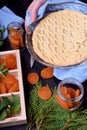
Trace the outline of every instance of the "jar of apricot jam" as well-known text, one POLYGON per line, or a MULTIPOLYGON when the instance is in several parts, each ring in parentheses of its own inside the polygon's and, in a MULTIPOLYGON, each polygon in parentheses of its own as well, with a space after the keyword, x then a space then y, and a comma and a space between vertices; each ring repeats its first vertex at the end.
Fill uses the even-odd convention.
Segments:
POLYGON ((81 106, 81 105, 83 101, 84 92, 84 88, 82 84, 76 79, 72 78, 67 78, 63 80, 58 84, 57 90, 58 98, 58 102, 60 106, 67 110, 74 110, 81 106))
POLYGON ((9 23, 7 27, 8 35, 8 39, 10 44, 13 50, 14 49, 19 49, 20 47, 20 49, 24 47, 24 31, 20 23, 16 22, 12 22, 10 23, 9 23))

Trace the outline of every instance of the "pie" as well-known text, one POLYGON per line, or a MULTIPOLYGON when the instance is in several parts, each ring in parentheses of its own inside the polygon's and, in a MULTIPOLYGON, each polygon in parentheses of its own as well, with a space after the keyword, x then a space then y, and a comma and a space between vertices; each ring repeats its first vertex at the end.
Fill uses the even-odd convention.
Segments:
POLYGON ((64 9, 59 11, 53 12, 48 15, 41 20, 36 27, 34 31, 32 36, 32 40, 33 48, 36 54, 44 61, 50 64, 52 64, 56 66, 66 66, 73 65, 79 63, 83 61, 87 58, 87 15, 82 13, 82 12, 77 11, 68 9, 64 9))

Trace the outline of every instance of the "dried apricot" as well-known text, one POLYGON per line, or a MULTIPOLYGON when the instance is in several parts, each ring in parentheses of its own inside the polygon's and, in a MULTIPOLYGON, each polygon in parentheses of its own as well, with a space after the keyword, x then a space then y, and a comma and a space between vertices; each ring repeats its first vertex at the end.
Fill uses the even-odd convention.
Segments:
POLYGON ((7 93, 7 89, 5 84, 1 82, 0 85, 0 94, 4 94, 7 93))
POLYGON ((54 77, 53 76, 53 68, 51 67, 46 67, 42 69, 40 74, 42 78, 47 79, 54 77))
POLYGON ((1 65, 5 62, 4 61, 1 57, 0 61, 0 65, 1 65))
POLYGON ((15 39, 19 40, 21 36, 21 35, 18 31, 17 29, 13 28, 9 28, 9 29, 11 33, 11 35, 9 36, 11 36, 15 39))
POLYGON ((12 54, 6 54, 5 56, 4 54, 3 61, 6 65, 4 66, 9 69, 15 69, 17 67, 16 63, 17 65, 16 60, 16 56, 12 54))
POLYGON ((11 85, 14 85, 18 80, 14 77, 16 76, 10 75, 12 74, 8 74, 5 76, 0 77, 0 80, 7 85, 13 86, 11 85))
MULTIPOLYGON (((74 107, 74 103, 70 100, 68 100, 67 103, 69 108, 73 108, 74 107)), ((71 95, 67 93, 66 96, 68 99, 71 99, 71 95)))
POLYGON ((17 29, 16 29, 12 27, 11 28, 10 26, 9 31, 14 34, 15 33, 17 32, 17 29))
POLYGON ((13 45, 17 47, 21 46, 20 45, 20 40, 16 39, 12 36, 9 36, 9 39, 11 43, 11 47, 13 45))
POLYGON ((67 87, 65 86, 61 86, 60 89, 61 94, 66 97, 67 91, 67 87))
POLYGON ((14 28, 11 28, 9 29, 11 33, 9 36, 9 39, 11 43, 11 46, 15 49, 21 47, 23 47, 24 43, 23 42, 23 37, 21 33, 19 32, 20 31, 14 28))
POLYGON ((77 89, 75 94, 75 98, 81 95, 79 94, 81 93, 79 89, 77 89))
POLYGON ((8 93, 15 92, 19 91, 19 83, 17 81, 16 83, 12 85, 8 91, 8 93))
POLYGON ((76 90, 70 87, 67 88, 67 93, 70 94, 71 98, 75 98, 75 94, 76 92, 74 91, 76 90))
MULTIPOLYGON (((6 89, 7 94, 9 92, 17 92, 19 89, 19 84, 18 79, 14 78, 16 77, 10 74, 5 75, 7 76, 0 76, 0 82, 3 83, 3 86, 6 86, 2 88, 6 89)), ((3 91, 4 91, 4 90, 3 89, 3 91)))
POLYGON ((59 105, 64 109, 68 110, 69 109, 68 104, 67 102, 62 100, 56 93, 54 96, 58 104, 59 105))
POLYGON ((72 87, 66 84, 63 85, 58 88, 60 88, 60 92, 59 95, 57 95, 55 96, 59 105, 65 109, 69 109, 77 107, 79 104, 80 106, 80 101, 77 101, 73 99, 79 96, 81 92, 80 89, 76 89, 75 87, 75 89, 72 87))
POLYGON ((38 89, 38 95, 41 99, 45 100, 49 100, 51 98, 52 94, 52 92, 50 88, 46 86, 42 86, 42 87, 38 89))
POLYGON ((39 77, 37 73, 36 72, 32 72, 27 75, 27 79, 30 84, 34 84, 38 83, 39 79, 39 77))
POLYGON ((16 40, 20 40, 22 36, 21 35, 19 32, 17 32, 13 35, 10 35, 16 40))
POLYGON ((74 106, 74 103, 71 101, 68 102, 68 107, 71 108, 75 107, 74 106))

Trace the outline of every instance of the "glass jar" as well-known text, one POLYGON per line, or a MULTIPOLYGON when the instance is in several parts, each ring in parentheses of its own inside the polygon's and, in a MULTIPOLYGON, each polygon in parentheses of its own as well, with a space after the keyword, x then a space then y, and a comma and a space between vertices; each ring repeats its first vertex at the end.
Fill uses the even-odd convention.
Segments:
POLYGON ((63 80, 59 83, 57 88, 58 100, 59 105, 65 109, 70 110, 74 110, 78 108, 82 104, 83 100, 84 92, 84 88, 82 84, 77 80, 73 78, 67 78, 63 80))
POLYGON ((24 31, 20 23, 16 22, 13 22, 9 23, 7 27, 8 35, 8 39, 13 50, 14 49, 18 49, 24 47, 24 31))

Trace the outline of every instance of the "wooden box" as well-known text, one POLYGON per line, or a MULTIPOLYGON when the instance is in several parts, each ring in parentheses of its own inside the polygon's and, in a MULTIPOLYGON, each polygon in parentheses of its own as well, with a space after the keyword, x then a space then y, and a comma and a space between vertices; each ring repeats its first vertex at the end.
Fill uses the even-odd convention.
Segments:
POLYGON ((19 91, 15 92, 11 92, 2 94, 0 94, 0 99, 1 101, 3 96, 6 97, 11 98, 12 93, 13 94, 17 96, 19 96, 20 100, 21 107, 19 113, 15 115, 13 115, 4 119, 5 120, 0 121, 0 127, 3 127, 15 125, 23 124, 27 123, 26 114, 25 103, 24 92, 23 85, 22 72, 21 67, 20 54, 19 50, 10 50, 12 51, 8 51, 0 52, 0 58, 4 57, 6 54, 13 54, 16 58, 16 68, 14 69, 10 69, 9 68, 8 73, 14 76, 18 79, 19 85, 19 91))

